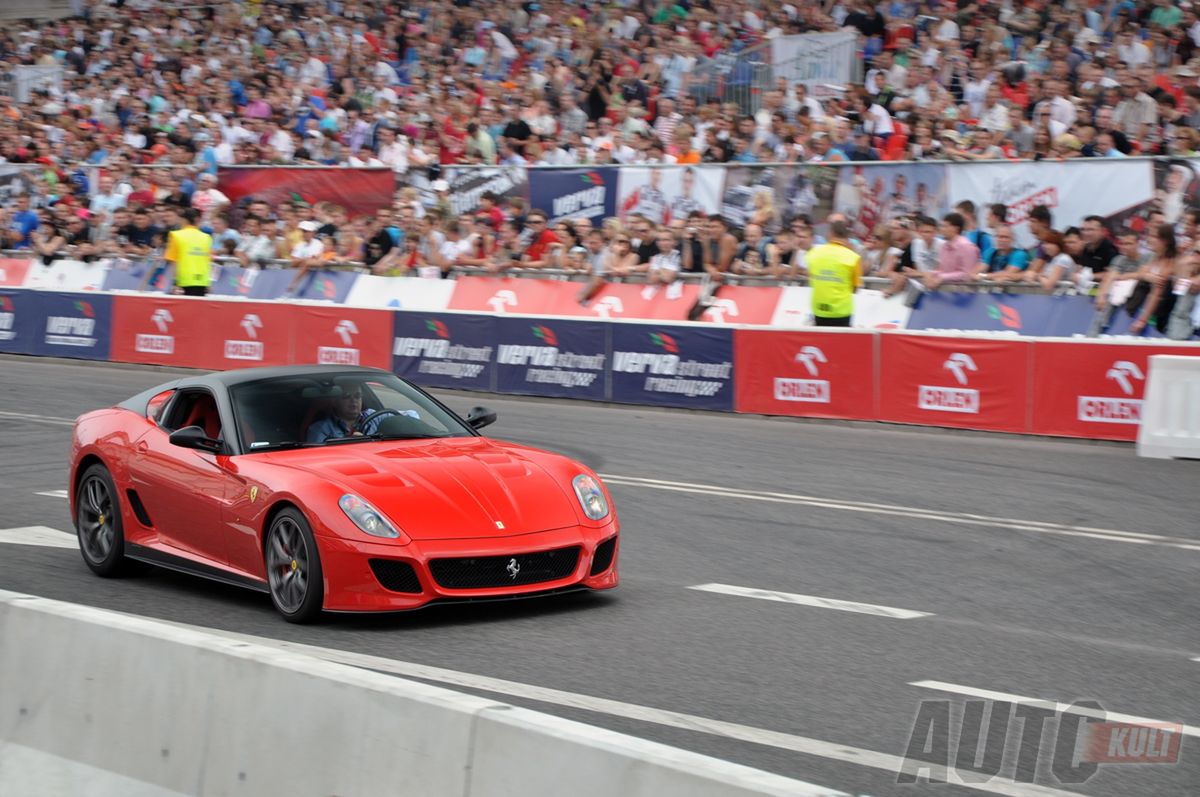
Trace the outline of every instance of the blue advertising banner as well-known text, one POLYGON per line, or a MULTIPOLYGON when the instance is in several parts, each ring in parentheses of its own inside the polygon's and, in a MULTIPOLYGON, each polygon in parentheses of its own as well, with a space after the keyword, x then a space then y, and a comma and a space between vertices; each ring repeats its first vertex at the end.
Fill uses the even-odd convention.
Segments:
POLYGON ((52 356, 82 359, 108 360, 110 352, 113 301, 111 295, 95 293, 70 293, 38 292, 35 322, 37 326, 31 353, 40 356, 52 356))
POLYGON ((556 169, 552 170, 534 169, 529 171, 530 209, 539 209, 549 214, 551 225, 560 220, 588 217, 597 228, 604 218, 616 215, 618 169, 614 167, 598 167, 589 169, 556 169))
POLYGON ((496 391, 506 393, 598 400, 606 400, 608 324, 588 321, 571 321, 554 319, 508 318, 495 318, 497 347, 496 358, 496 391))
MULTIPOLYGON (((250 299, 267 300, 284 298, 297 272, 291 269, 272 269, 252 270, 239 269, 222 275, 220 292, 228 296, 232 287, 234 295, 248 295, 250 299)), ((358 275, 350 271, 314 270, 305 275, 288 298, 344 303, 358 275)))
POLYGON ((611 400, 617 402, 727 411, 732 411, 734 399, 733 329, 713 327, 652 325, 615 323, 611 327, 611 400))
POLYGON ((496 391, 494 356, 496 336, 495 320, 492 316, 460 314, 426 313, 398 311, 394 313, 394 334, 392 350, 392 369, 396 374, 424 387, 440 387, 469 390, 496 391))
POLYGON ((40 328, 41 319, 38 310, 40 306, 39 292, 14 289, 0 289, 0 352, 6 353, 29 354, 33 352, 34 340, 40 328))
MULTIPOLYGON (((255 268, 247 269, 240 266, 223 264, 215 267, 213 273, 213 280, 209 290, 211 295, 250 297, 252 289, 260 276, 277 270, 267 270, 255 268)), ((286 283, 280 289, 280 296, 286 288, 286 283)))
POLYGON ((173 284, 172 277, 173 267, 160 259, 147 261, 137 260, 114 259, 110 262, 102 284, 103 291, 133 291, 162 292, 173 284))
POLYGON ((912 312, 907 327, 912 330, 979 331, 1009 332, 1025 336, 1072 336, 1086 333, 1094 310, 1092 299, 1086 296, 1051 296, 1040 294, 989 294, 937 292, 922 294, 912 312))

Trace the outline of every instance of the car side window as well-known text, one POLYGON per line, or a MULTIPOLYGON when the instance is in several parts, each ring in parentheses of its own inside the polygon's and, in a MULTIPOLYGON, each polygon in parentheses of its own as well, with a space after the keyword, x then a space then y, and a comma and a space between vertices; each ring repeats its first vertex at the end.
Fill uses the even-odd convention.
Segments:
POLYGON ((219 413, 215 399, 211 393, 200 390, 198 391, 181 391, 168 406, 161 424, 168 433, 190 426, 199 426, 205 431, 205 435, 212 439, 221 439, 221 423, 219 413))
POLYGON ((175 391, 172 389, 160 393, 151 398, 147 403, 146 417, 155 422, 161 424, 164 410, 169 406, 170 400, 174 395, 175 391))

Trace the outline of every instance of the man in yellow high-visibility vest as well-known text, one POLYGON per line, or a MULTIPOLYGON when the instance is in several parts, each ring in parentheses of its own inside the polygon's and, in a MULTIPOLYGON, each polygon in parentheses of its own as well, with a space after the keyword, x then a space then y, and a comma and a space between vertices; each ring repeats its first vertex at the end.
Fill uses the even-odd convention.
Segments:
POLYGON ((191 296, 205 296, 211 284, 212 248, 212 237, 195 227, 199 213, 194 208, 187 208, 181 212, 185 222, 182 228, 169 233, 164 258, 175 265, 175 293, 191 296))
POLYGON ((861 257, 851 246, 849 224, 844 218, 835 217, 829 224, 829 242, 810 248, 805 258, 812 295, 812 310, 816 326, 850 327, 853 311, 853 293, 862 284, 861 257))

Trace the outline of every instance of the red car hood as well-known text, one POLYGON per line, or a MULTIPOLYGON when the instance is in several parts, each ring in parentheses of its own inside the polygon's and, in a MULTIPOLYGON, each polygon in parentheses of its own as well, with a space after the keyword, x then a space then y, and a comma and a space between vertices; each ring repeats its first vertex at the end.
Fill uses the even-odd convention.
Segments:
POLYGON ((578 516, 565 489, 571 489, 538 465, 528 450, 476 437, 440 440, 347 444, 320 450, 307 450, 286 464, 338 483, 374 505, 414 540, 481 538, 536 532, 578 525, 578 516))

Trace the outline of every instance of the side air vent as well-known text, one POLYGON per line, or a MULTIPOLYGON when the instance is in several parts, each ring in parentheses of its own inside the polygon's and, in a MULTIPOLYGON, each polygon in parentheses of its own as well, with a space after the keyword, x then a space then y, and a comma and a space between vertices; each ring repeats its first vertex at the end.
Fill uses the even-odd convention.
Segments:
POLYGON ((144 506, 135 490, 129 489, 127 492, 127 497, 135 515, 139 523, 148 528, 153 528, 153 524, 144 506))

